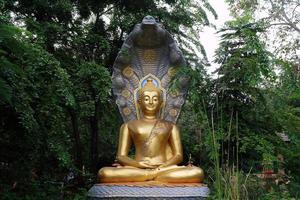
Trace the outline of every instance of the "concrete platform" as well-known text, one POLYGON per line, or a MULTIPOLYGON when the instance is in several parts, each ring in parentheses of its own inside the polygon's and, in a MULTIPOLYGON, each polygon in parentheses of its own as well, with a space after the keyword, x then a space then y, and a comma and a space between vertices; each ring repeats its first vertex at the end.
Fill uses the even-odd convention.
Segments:
POLYGON ((150 183, 129 183, 123 184, 125 183, 119 184, 96 184, 89 190, 87 195, 89 200, 109 199, 110 200, 128 200, 132 199, 155 200, 169 199, 180 200, 203 200, 209 196, 209 189, 206 185, 200 184, 160 184, 154 183, 148 182, 150 183))

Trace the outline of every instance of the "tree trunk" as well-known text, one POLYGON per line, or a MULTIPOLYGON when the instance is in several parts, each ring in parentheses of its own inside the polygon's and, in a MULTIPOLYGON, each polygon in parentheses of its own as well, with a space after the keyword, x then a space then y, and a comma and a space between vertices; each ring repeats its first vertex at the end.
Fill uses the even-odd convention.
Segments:
POLYGON ((99 126, 98 124, 100 116, 99 115, 100 102, 96 101, 95 104, 95 111, 94 115, 90 117, 91 135, 91 171, 94 173, 96 173, 98 169, 97 170, 98 156, 98 138, 99 126))
POLYGON ((78 169, 81 170, 83 166, 82 155, 82 148, 81 143, 79 130, 78 123, 78 118, 76 113, 73 109, 69 109, 69 111, 71 118, 72 128, 75 145, 74 151, 75 153, 75 164, 78 169))
MULTIPOLYGON (((74 109, 70 108, 69 111, 71 119, 72 127, 74 141, 75 145, 74 143, 75 164, 76 168, 81 171, 83 170, 83 165, 82 152, 82 148, 79 129, 78 123, 78 119, 76 111, 74 109)), ((81 172, 77 177, 78 184, 79 186, 83 186, 84 184, 84 180, 81 172)))

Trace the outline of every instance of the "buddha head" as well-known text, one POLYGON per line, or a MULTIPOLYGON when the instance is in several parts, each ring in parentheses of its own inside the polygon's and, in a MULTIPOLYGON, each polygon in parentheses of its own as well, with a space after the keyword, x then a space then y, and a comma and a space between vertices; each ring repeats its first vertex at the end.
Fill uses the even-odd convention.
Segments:
POLYGON ((152 79, 147 79, 147 81, 145 85, 139 90, 139 94, 138 103, 141 110, 143 114, 146 114, 155 115, 160 111, 162 103, 162 91, 158 88, 154 84, 152 79))

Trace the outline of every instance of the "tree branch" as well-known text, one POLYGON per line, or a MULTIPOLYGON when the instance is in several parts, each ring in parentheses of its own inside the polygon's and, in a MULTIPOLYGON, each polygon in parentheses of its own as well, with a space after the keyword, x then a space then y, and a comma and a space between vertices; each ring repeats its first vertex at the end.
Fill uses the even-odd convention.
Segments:
POLYGON ((99 16, 101 16, 105 14, 117 6, 113 6, 104 11, 100 13, 99 12, 99 16))
POLYGON ((285 22, 280 23, 276 23, 272 25, 285 25, 289 26, 295 30, 299 33, 300 33, 300 28, 298 28, 296 24, 295 25, 287 15, 284 9, 284 2, 285 1, 281 0, 281 5, 280 9, 273 1, 274 0, 269 0, 269 2, 270 2, 273 9, 275 10, 279 9, 278 10, 279 15, 277 15, 277 19, 279 20, 283 20, 285 22))
POLYGON ((300 28, 297 27, 296 24, 294 24, 291 20, 291 18, 290 20, 283 9, 282 10, 282 17, 289 23, 290 27, 294 28, 300 35, 300 28))
POLYGON ((296 5, 292 12, 292 17, 290 18, 293 18, 297 7, 300 6, 300 3, 296 5))
POLYGON ((274 23, 270 24, 267 26, 264 27, 266 28, 270 28, 272 26, 291 26, 290 23, 284 22, 280 22, 278 23, 274 23))

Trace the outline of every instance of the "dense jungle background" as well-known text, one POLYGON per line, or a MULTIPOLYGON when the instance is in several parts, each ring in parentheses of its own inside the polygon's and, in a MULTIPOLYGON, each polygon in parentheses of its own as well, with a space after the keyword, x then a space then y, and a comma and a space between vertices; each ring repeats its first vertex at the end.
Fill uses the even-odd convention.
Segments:
POLYGON ((226 22, 222 29, 216 30, 221 37, 220 45, 215 54, 215 61, 219 66, 212 75, 207 72, 210 66, 204 48, 199 39, 203 27, 214 27, 212 19, 217 18, 218 14, 207 0, 100 0, 0 0, 0 199, 9 200, 85 199, 86 191, 95 183, 97 170, 104 166, 109 166, 114 162, 119 128, 122 122, 111 91, 111 76, 113 63, 121 46, 127 35, 147 14, 154 16, 176 39, 187 60, 188 66, 177 72, 176 76, 186 75, 190 76, 190 89, 178 123, 181 129, 185 158, 183 164, 192 163, 203 168, 207 174, 205 182, 211 189, 211 199, 300 199, 300 78, 299 45, 300 27, 299 0, 227 0, 233 20, 226 22))

